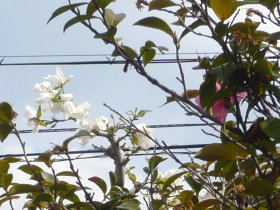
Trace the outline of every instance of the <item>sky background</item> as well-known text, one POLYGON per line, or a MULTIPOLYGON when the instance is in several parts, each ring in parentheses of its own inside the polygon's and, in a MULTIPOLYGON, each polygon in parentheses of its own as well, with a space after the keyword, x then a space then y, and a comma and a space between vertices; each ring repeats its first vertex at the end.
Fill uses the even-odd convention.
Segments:
MULTIPOLYGON (((80 25, 75 25, 63 33, 63 26, 72 16, 71 12, 61 16, 46 24, 52 12, 59 7, 67 4, 67 1, 27 0, 10 0, 3 1, 0 10, 0 58, 4 58, 3 63, 82 61, 107 60, 107 55, 112 53, 112 47, 104 44, 101 40, 94 39, 92 32, 80 25), (54 57, 12 57, 16 56, 41 55, 74 55, 83 55, 96 54, 105 56, 54 57)), ((149 125, 162 124, 197 123, 197 119, 184 115, 183 111, 175 103, 160 107, 165 101, 167 95, 140 76, 133 69, 129 69, 127 73, 123 73, 123 65, 79 65, 66 66, 60 65, 66 75, 76 75, 66 87, 66 92, 74 94, 74 102, 87 101, 91 104, 90 117, 94 118, 102 115, 108 118, 112 113, 102 105, 107 104, 122 114, 135 108, 152 110, 149 114, 139 121, 149 125)), ((18 130, 29 129, 24 118, 25 106, 29 105, 34 106, 35 93, 33 89, 35 83, 40 83, 47 74, 55 74, 56 66, 0 66, 0 101, 10 102, 18 115, 16 122, 18 130)), ((109 6, 118 13, 126 13, 127 17, 120 23, 117 37, 123 38, 122 42, 138 51, 147 39, 153 41, 157 44, 169 48, 169 53, 175 53, 171 38, 162 32, 132 25, 138 20, 148 15, 156 15, 160 13, 140 11, 135 8, 135 0, 120 0, 109 6)), ((192 144, 210 143, 217 140, 203 134, 200 127, 178 128, 155 129, 154 134, 159 141, 163 140, 169 145, 192 144)), ((68 137, 75 133, 59 133, 51 134, 22 134, 23 139, 26 143, 27 152, 43 152, 52 148, 53 144, 60 144, 68 137)), ((147 66, 147 71, 157 78, 164 84, 180 93, 182 88, 176 78, 180 74, 176 64, 152 64, 147 66)), ((82 175, 85 179, 95 175, 103 177, 107 177, 108 172, 113 169, 112 161, 107 158, 76 161, 82 175)), ((207 53, 220 51, 219 47, 209 39, 189 36, 182 41, 181 52, 186 53, 196 53, 203 57, 207 53)), ((198 89, 202 79, 203 72, 191 70, 198 64, 193 63, 183 64, 188 89, 198 89)), ((16 137, 12 135, 0 146, 0 154, 22 153, 16 137)), ((131 165, 142 165, 136 171, 139 176, 143 176, 141 171, 146 162, 144 158, 137 157, 132 159, 131 165)), ((77 141, 70 145, 72 150, 91 149, 90 144, 82 147, 77 141)), ((176 166, 172 161, 166 162, 161 169, 163 171, 176 166)), ((164 15, 164 19, 169 23, 176 22, 175 18, 170 15, 164 15)), ((67 169, 65 162, 55 165, 60 170, 67 169)), ((59 127, 75 127, 74 123, 60 124, 59 127)), ((197 58, 196 54, 191 55, 183 54, 181 58, 197 58)), ((156 58, 175 58, 175 55, 167 54, 156 58)), ((17 179, 22 182, 26 177, 20 173, 17 179)), ((173 27, 177 34, 181 33, 181 28, 173 27)), ((20 210, 23 202, 16 202, 20 210)), ((96 144, 104 139, 94 139, 96 144)))

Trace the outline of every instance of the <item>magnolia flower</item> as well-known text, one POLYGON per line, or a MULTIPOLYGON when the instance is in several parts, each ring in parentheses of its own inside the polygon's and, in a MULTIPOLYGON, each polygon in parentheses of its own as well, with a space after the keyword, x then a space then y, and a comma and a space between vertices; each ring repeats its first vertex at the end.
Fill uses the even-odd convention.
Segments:
MULTIPOLYGON (((71 102, 73 99, 73 95, 71 94, 61 94, 58 101, 54 100, 52 104, 51 103, 51 107, 50 111, 54 114, 57 114, 64 111, 64 106, 67 106, 68 102, 69 102, 73 103, 71 102)), ((70 114, 68 118, 67 116, 66 119, 69 119, 70 118, 70 114)))
MULTIPOLYGON (((228 112, 228 108, 227 103, 229 101, 233 104, 235 100, 233 96, 229 96, 228 98, 223 98, 218 100, 214 103, 212 111, 213 115, 213 117, 217 119, 221 122, 224 122, 226 118, 228 112)), ((236 94, 236 98, 237 102, 238 103, 247 96, 247 93, 245 92, 240 92, 236 94)), ((201 109, 200 99, 199 95, 198 97, 196 97, 195 101, 201 109)), ((218 83, 216 83, 216 92, 217 92, 221 89, 221 85, 218 83)))
POLYGON ((145 124, 140 124, 136 125, 136 126, 139 131, 135 131, 137 132, 133 135, 137 138, 137 145, 141 147, 141 148, 145 150, 149 149, 149 148, 153 143, 151 139, 148 137, 151 137, 153 133, 153 130, 151 128, 147 128, 145 124), (148 135, 145 135, 146 134, 148 135))
POLYGON ((48 82, 44 82, 40 83, 36 83, 34 87, 34 89, 38 94, 37 98, 35 100, 36 103, 41 106, 43 112, 47 112, 47 111, 51 110, 52 105, 53 105, 52 101, 54 97, 57 93, 59 91, 55 90, 52 90, 50 87, 50 83, 48 82))
POLYGON ((74 117, 79 124, 79 122, 80 120, 87 117, 89 113, 90 104, 87 102, 81 102, 77 104, 76 104, 70 115, 73 119, 74 117))
POLYGON ((63 72, 62 71, 58 66, 56 69, 56 75, 48 75, 45 77, 43 78, 50 82, 54 84, 56 86, 60 87, 62 86, 72 78, 73 78, 73 75, 68 76, 70 77, 65 77, 63 72))
POLYGON ((109 123, 108 119, 102 116, 101 117, 94 119, 95 127, 95 129, 101 130, 105 131, 103 130, 106 130, 109 123))
POLYGON ((28 105, 26 107, 25 117, 27 120, 27 125, 32 128, 32 132, 38 132, 39 119, 37 118, 37 114, 36 110, 32 107, 28 105))

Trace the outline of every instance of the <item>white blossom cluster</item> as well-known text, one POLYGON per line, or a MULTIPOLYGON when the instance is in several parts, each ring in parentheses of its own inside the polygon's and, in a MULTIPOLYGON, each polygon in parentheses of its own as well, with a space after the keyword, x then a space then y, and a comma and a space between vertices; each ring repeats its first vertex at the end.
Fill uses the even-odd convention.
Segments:
MULTIPOLYGON (((88 119, 90 104, 86 102, 73 103, 73 94, 67 93, 64 92, 64 87, 73 77, 73 75, 66 77, 60 68, 56 67, 56 75, 48 75, 44 77, 45 81, 44 82, 35 84, 34 89, 37 94, 37 98, 35 99, 36 109, 28 105, 26 106, 26 110, 25 117, 27 121, 28 126, 31 127, 33 132, 37 132, 41 122, 43 121, 42 118, 43 114, 48 113, 48 112, 54 115, 57 114, 62 113, 66 120, 73 119, 80 127, 77 132, 84 130, 88 131, 88 133, 92 135, 79 137, 81 144, 87 144, 88 142, 94 135, 91 131, 105 131, 108 129, 109 123, 108 119, 102 116, 94 119, 88 119)), ((138 130, 134 134, 137 139, 137 145, 143 149, 147 149, 151 146, 152 142, 148 136, 152 136, 152 131, 149 127, 148 129, 145 124, 140 124, 136 126, 138 130)))

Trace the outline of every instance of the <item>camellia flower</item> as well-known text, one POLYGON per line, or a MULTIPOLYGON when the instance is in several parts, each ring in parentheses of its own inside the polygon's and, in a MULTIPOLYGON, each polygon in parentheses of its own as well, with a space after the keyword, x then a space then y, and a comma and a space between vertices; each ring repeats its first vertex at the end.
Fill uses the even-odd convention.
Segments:
MULTIPOLYGON (((214 103, 212 111, 213 115, 213 117, 217 119, 221 122, 224 122, 226 118, 228 112, 227 99, 224 98, 218 100, 214 103)), ((236 98, 237 102, 238 103, 247 96, 247 92, 240 92, 236 94, 236 98)), ((201 109, 200 99, 199 95, 198 97, 196 97, 195 101, 201 109)), ((217 92, 221 89, 221 85, 218 83, 216 83, 216 92, 217 92)), ((234 99, 235 100, 233 96, 228 97, 228 99, 231 103, 234 103, 234 99)))
POLYGON ((43 78, 50 82, 54 84, 55 86, 59 87, 64 86, 62 85, 66 84, 66 82, 70 81, 71 78, 73 78, 73 75, 71 75, 67 77, 65 77, 63 72, 62 71, 58 66, 56 69, 56 75, 48 75, 45 77, 43 78))
POLYGON ((139 131, 135 131, 137 132, 133 135, 137 138, 137 145, 141 147, 141 148, 145 150, 149 149, 149 147, 153 144, 152 140, 147 136, 149 136, 151 137, 153 133, 153 130, 151 128, 147 128, 145 124, 140 124, 136 125, 136 126, 139 131), (148 135, 146 135, 142 133, 146 133, 148 135), (139 132, 140 131, 142 132, 139 132))
POLYGON ((32 132, 38 132, 39 119, 37 118, 37 114, 36 110, 32 107, 28 105, 26 107, 25 117, 27 120, 27 125, 32 128, 32 132))

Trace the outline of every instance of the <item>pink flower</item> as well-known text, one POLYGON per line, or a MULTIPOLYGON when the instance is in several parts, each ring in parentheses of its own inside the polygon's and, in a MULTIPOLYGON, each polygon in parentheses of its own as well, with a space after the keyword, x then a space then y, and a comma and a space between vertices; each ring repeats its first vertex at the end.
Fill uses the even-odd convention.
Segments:
MULTIPOLYGON (((227 99, 225 98, 223 98, 218 100, 214 103, 212 111, 213 115, 213 117, 217 119, 221 122, 224 122, 226 118, 228 112, 227 99)), ((236 98, 237 102, 238 103, 247 96, 247 93, 245 92, 240 92, 236 94, 236 98)), ((200 98, 199 96, 195 98, 195 102, 197 103, 200 108, 202 108, 200 102, 200 98)), ((221 89, 221 85, 218 83, 216 83, 216 92, 217 92, 221 89)), ((233 102, 234 104, 234 98, 233 96, 229 96, 228 98, 232 104, 233 102)))

